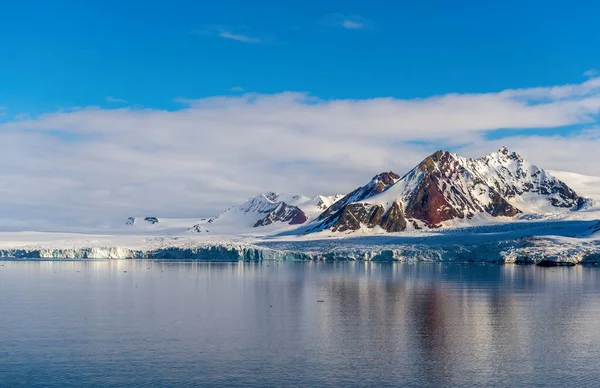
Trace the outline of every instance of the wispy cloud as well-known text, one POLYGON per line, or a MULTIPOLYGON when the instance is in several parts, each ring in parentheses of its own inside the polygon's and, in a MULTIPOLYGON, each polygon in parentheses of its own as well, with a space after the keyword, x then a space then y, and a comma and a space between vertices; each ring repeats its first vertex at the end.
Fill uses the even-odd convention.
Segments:
POLYGON ((6 114, 5 109, 6 111, 6 107, 2 106, 0 106, 0 116, 4 116, 6 114))
POLYGON ((336 13, 330 14, 325 17, 323 23, 328 26, 349 29, 362 29, 370 27, 373 24, 370 20, 360 15, 351 15, 336 13))
POLYGON ((598 75, 598 73, 596 69, 592 69, 585 71, 583 75, 586 77, 594 77, 598 75))
POLYGON ((235 86, 229 89, 231 90, 229 91, 234 92, 243 92, 244 90, 245 89, 239 86, 235 86))
POLYGON ((24 221, 44 217, 81 223, 84 215, 97 220, 109 217, 121 220, 129 215, 190 216, 212 215, 263 190, 309 194, 347 193, 378 172, 392 170, 402 175, 436 148, 449 148, 467 156, 478 156, 496 149, 503 144, 518 151, 533 162, 549 169, 566 170, 593 175, 600 171, 600 160, 596 157, 600 142, 598 115, 600 111, 600 78, 592 78, 580 84, 509 90, 491 93, 449 94, 418 99, 375 98, 354 100, 344 99, 321 100, 303 93, 257 94, 217 96, 196 100, 177 99, 183 105, 177 110, 147 109, 106 109, 90 107, 74 111, 60 111, 21 121, 15 120, 0 125, 0 141, 4 148, 0 156, 0 173, 3 183, 0 212, 5 217, 13 215, 24 221), (499 128, 505 133, 501 139, 488 136, 499 128))
POLYGON ((245 43, 256 44, 260 44, 265 42, 263 38, 256 37, 247 33, 247 28, 243 27, 234 28, 234 27, 223 25, 208 25, 201 29, 193 30, 192 33, 202 35, 214 36, 225 39, 232 40, 245 43))
POLYGON ((229 39, 241 42, 248 43, 261 43, 261 40, 257 38, 246 35, 238 34, 226 31, 221 31, 218 36, 222 38, 229 39))
POLYGON ((364 25, 363 23, 351 20, 344 20, 343 25, 343 27, 350 29, 359 29, 364 27, 364 25))
POLYGON ((106 99, 107 102, 112 103, 120 103, 125 104, 129 102, 123 99, 115 98, 116 97, 107 96, 106 99))

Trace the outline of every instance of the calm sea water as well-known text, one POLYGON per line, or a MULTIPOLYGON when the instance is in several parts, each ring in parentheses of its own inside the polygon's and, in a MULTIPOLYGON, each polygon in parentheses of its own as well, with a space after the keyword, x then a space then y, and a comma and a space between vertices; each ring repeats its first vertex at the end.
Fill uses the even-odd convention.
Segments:
POLYGON ((173 263, 140 261, 32 262, 0 261, 0 387, 35 386, 60 387, 77 386, 208 386, 212 387, 355 386, 598 386, 600 379, 600 267, 549 268, 507 265, 393 264, 374 263, 173 263))

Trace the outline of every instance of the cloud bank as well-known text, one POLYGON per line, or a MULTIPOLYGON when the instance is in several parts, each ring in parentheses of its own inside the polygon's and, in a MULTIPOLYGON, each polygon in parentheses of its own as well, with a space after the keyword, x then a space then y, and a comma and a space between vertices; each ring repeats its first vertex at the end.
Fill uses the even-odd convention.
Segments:
POLYGON ((600 159, 595 155, 600 146, 600 130, 596 124, 600 107, 600 78, 592 78, 580 84, 511 90, 480 94, 450 94, 418 99, 377 98, 360 100, 324 100, 302 93, 287 92, 273 95, 248 94, 197 99, 177 99, 183 105, 177 110, 119 108, 105 109, 94 107, 58 112, 0 124, 0 138, 5 150, 0 156, 0 219, 4 223, 52 222, 72 225, 100 223, 109 220, 124 220, 128 215, 193 216, 212 215, 259 192, 270 190, 311 195, 349 192, 379 172, 391 170, 402 174, 436 149, 448 149, 469 156, 479 156, 505 145, 545 168, 600 175, 600 159))

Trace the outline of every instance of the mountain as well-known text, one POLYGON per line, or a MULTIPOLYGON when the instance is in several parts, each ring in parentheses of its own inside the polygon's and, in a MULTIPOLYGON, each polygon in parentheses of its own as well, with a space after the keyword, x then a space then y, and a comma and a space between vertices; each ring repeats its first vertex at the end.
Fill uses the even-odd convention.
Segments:
POLYGON ((565 184, 544 170, 528 162, 516 153, 504 147, 492 154, 476 159, 466 158, 444 151, 435 152, 401 178, 391 171, 377 175, 366 185, 355 190, 342 198, 316 218, 307 232, 313 232, 327 229, 336 232, 353 231, 363 228, 380 228, 388 232, 398 232, 406 229, 437 228, 444 224, 502 217, 511 218, 523 213, 552 213, 566 209, 579 210, 587 201, 565 184))
MULTIPOLYGON (((236 228, 246 229, 263 227, 271 225, 302 225, 313 219, 341 198, 341 195, 329 196, 323 196, 319 195, 311 198, 303 195, 289 195, 272 192, 268 192, 256 196, 237 206, 233 206, 210 221, 210 226, 204 225, 205 229, 220 229, 225 227, 229 229, 236 228)), ((197 231, 203 227, 199 224, 194 226, 192 230, 197 231)))

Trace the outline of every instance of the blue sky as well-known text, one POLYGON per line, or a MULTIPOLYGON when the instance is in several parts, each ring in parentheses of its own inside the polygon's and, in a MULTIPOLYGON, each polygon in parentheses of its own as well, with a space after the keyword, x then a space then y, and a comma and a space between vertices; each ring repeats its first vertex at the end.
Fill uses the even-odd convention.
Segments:
POLYGON ((105 98, 109 96, 147 107, 174 108, 173 99, 180 96, 196 98, 230 93, 232 86, 259 93, 275 93, 289 90, 306 92, 322 98, 363 98, 387 96, 410 98, 449 93, 483 92, 580 82, 584 71, 597 67, 600 62, 600 41, 596 29, 600 3, 593 1, 460 1, 421 1, 417 2, 363 1, 179 1, 159 2, 137 1, 25 1, 3 3, 0 15, 1 84, 0 105, 15 111, 46 111, 68 106, 112 106, 105 98), (250 42, 218 37, 221 32, 249 38, 250 42), (344 28, 343 21, 356 21, 361 28, 344 28))
POLYGON ((0 142, 0 224, 38 220, 71 223, 138 216, 210 216, 259 192, 272 191, 306 195, 347 193, 383 170, 403 174, 436 149, 446 149, 474 158, 506 145, 543 168, 600 176, 600 125, 600 39, 596 30, 600 3, 591 1, 331 1, 145 1, 32 1, 4 2, 0 7, 0 142))

